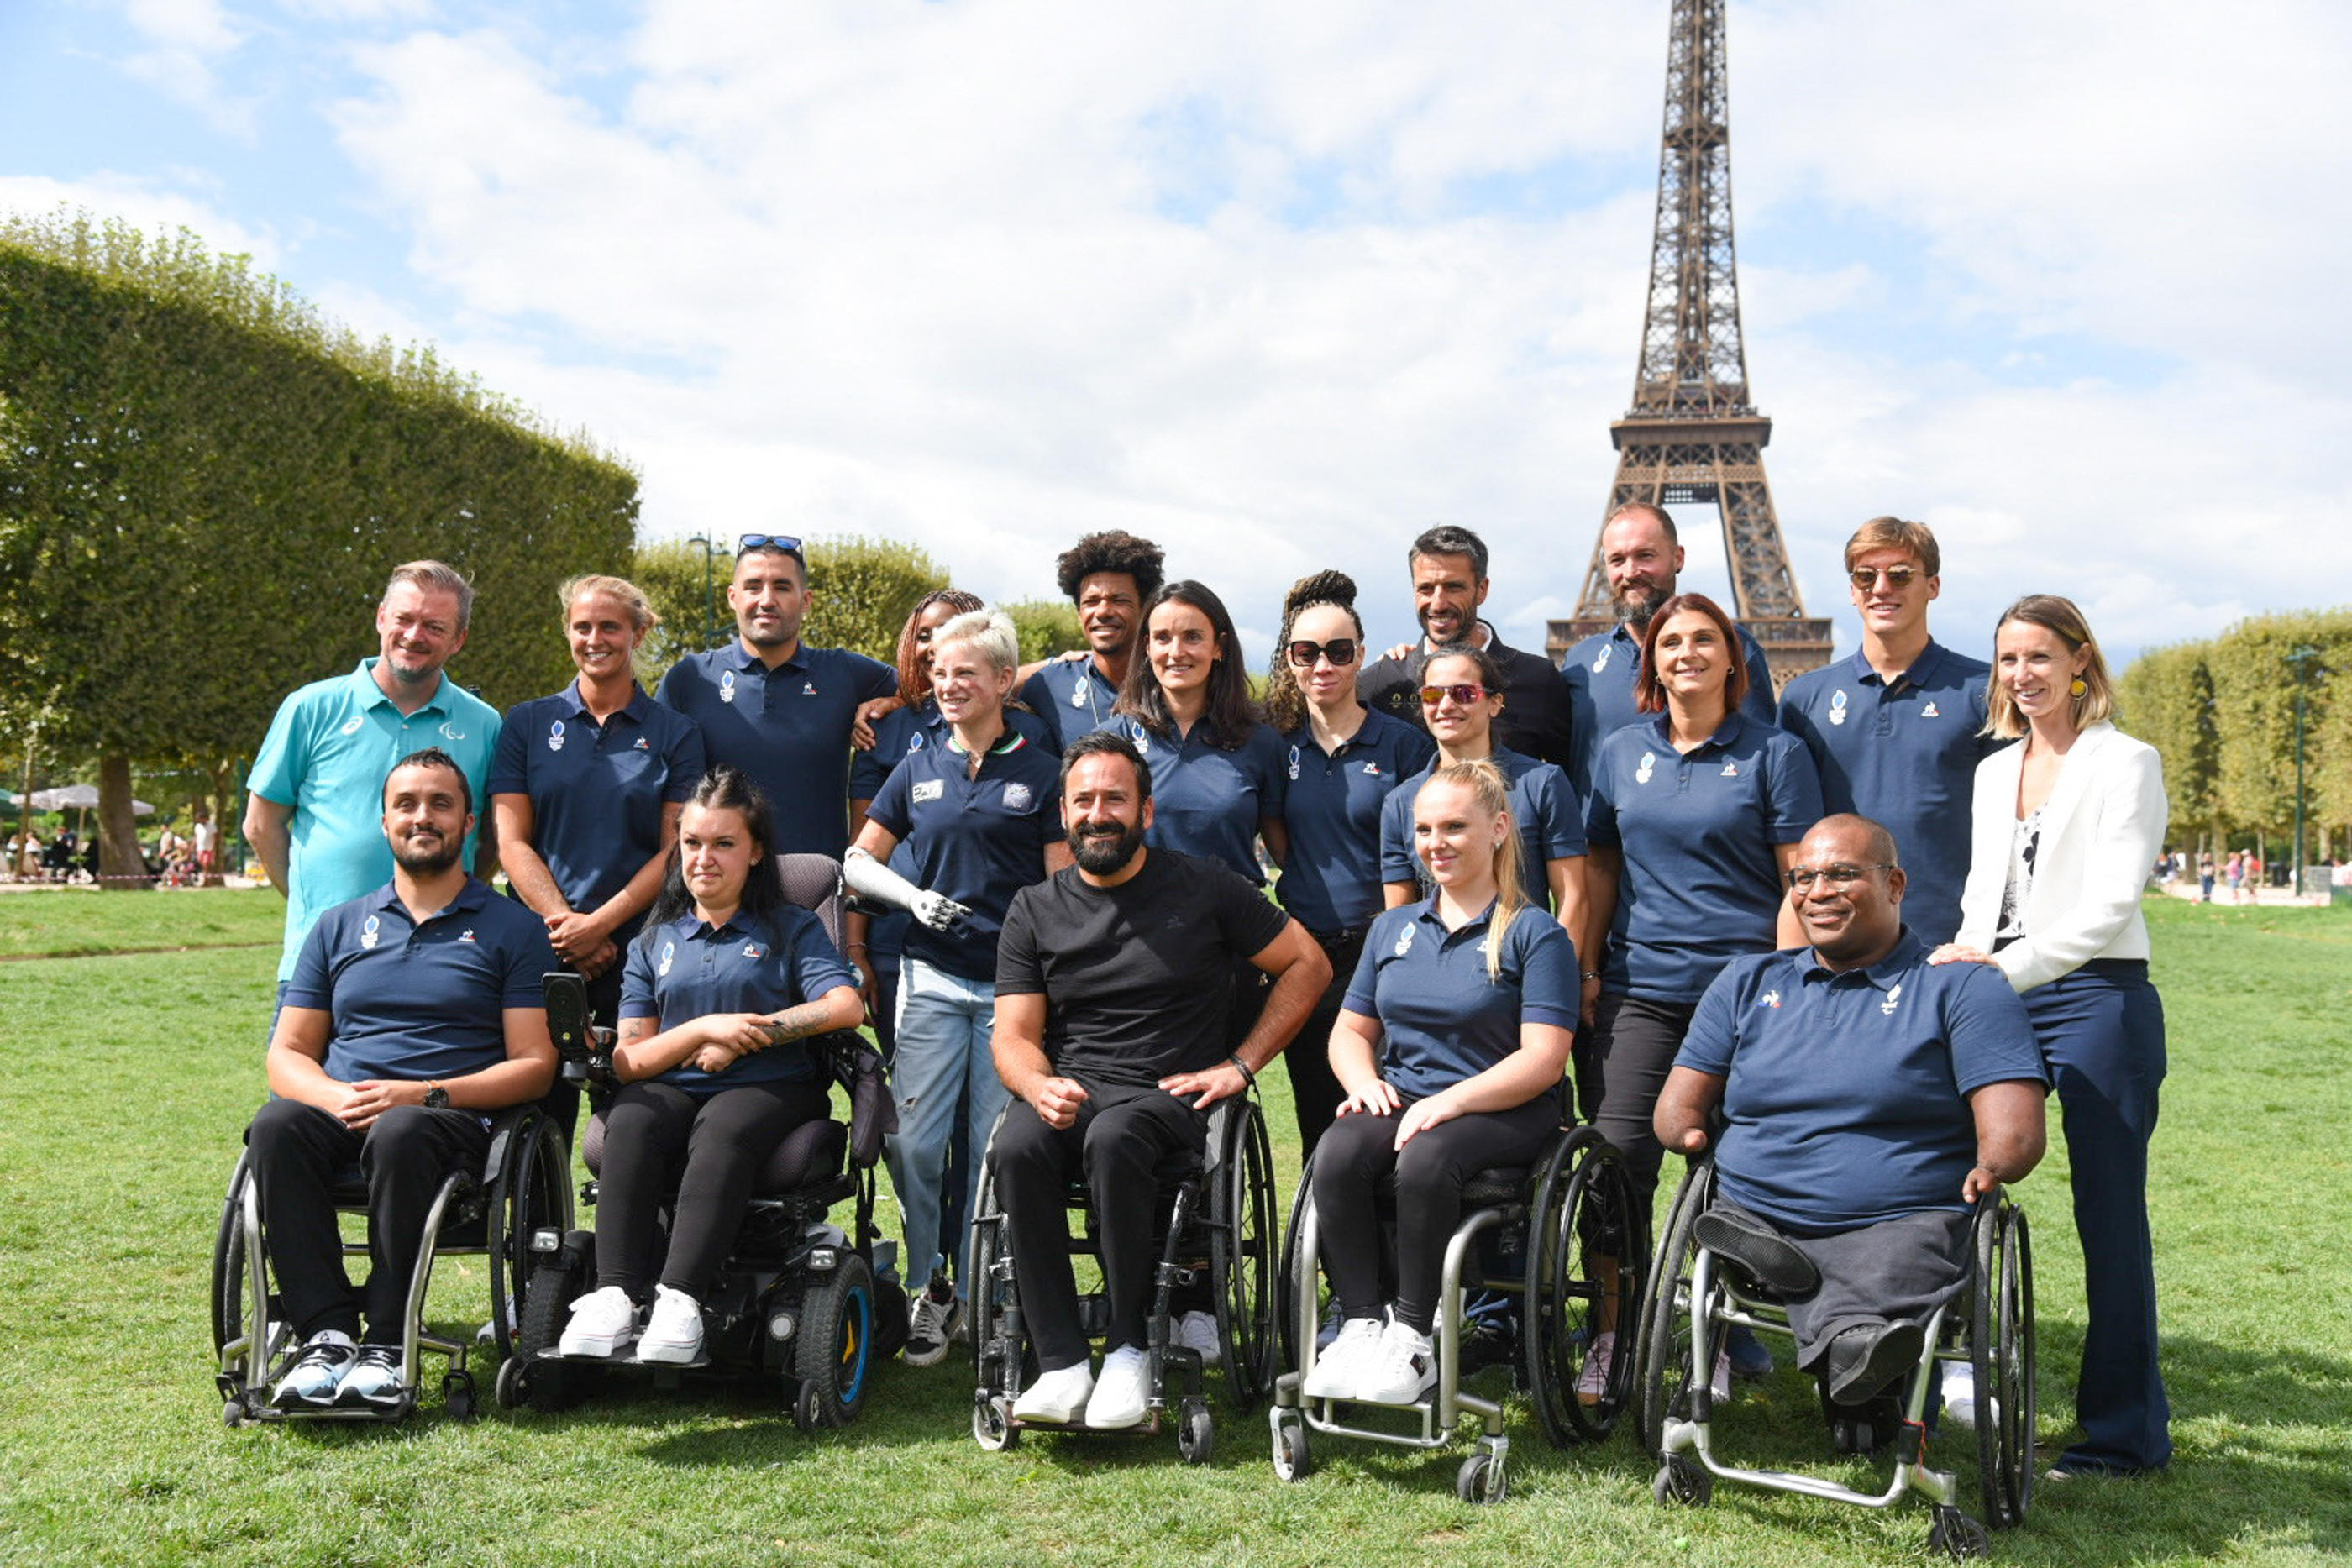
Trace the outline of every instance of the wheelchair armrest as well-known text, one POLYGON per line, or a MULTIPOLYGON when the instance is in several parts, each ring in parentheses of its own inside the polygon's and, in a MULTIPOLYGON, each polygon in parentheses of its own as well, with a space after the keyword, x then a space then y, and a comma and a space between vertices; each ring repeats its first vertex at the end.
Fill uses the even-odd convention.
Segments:
POLYGON ((566 1062, 586 1062, 595 1054, 596 1041, 583 977, 567 969, 543 974, 541 983, 550 1034, 562 1059, 566 1062))

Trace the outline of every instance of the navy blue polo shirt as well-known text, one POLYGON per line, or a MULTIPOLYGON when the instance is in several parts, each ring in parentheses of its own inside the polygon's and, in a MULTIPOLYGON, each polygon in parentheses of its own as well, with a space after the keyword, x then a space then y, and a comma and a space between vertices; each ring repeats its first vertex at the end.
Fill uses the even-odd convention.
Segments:
POLYGON ((1523 906, 1505 930, 1498 976, 1488 978, 1487 950, 1493 908, 1454 931, 1446 930, 1433 897, 1381 913, 1371 926, 1343 1004, 1345 1010, 1377 1020, 1384 1032, 1381 1077, 1406 1100, 1423 1099, 1492 1068, 1519 1048, 1522 1021, 1575 1030, 1580 1011, 1577 961, 1572 940, 1535 905, 1523 906))
MULTIPOLYGON (((1522 882, 1531 901, 1543 907, 1550 906, 1547 862, 1586 855, 1588 845, 1578 799, 1565 773, 1556 766, 1499 747, 1489 758, 1506 778, 1507 800, 1519 836, 1522 882)), ((1414 852, 1413 810, 1420 789, 1438 768, 1434 758, 1383 802, 1381 839, 1381 868, 1383 882, 1426 886, 1425 871, 1414 852)))
POLYGON ((1154 735, 1138 719, 1121 715, 1100 727, 1125 735, 1143 755, 1153 779, 1154 824, 1146 833, 1147 845, 1218 860, 1257 886, 1265 881, 1253 848, 1261 819, 1284 819, 1286 811, 1287 746, 1270 726, 1256 722, 1240 748, 1228 751, 1211 744, 1206 719, 1196 721, 1186 737, 1154 735))
POLYGON ((413 921, 392 883, 324 912, 306 936, 283 999, 286 1006, 330 1012, 332 1029, 323 1064, 328 1076, 347 1083, 371 1080, 422 1081, 459 1077, 507 1061, 502 1010, 543 1008, 542 977, 559 967, 541 917, 469 876, 453 902, 421 923, 413 921))
POLYGON ((1004 912, 1015 892, 1045 877, 1045 848, 1065 839, 1057 791, 1059 759, 1044 747, 1010 729, 972 776, 949 726, 940 720, 928 729, 929 743, 904 755, 868 807, 868 818, 897 837, 914 862, 908 880, 966 906, 970 912, 944 934, 914 921, 904 929, 903 954, 968 980, 992 982, 1004 912))
POLYGON ((708 765, 727 765, 745 772, 767 796, 773 810, 777 853, 816 852, 840 859, 848 843, 846 809, 851 730, 858 706, 896 690, 895 671, 855 651, 802 645, 772 672, 738 640, 724 648, 687 655, 668 671, 660 684, 657 699, 695 721, 702 732, 708 765))
MULTIPOLYGON (((663 807, 688 800, 706 769, 701 735, 691 719, 635 690, 629 703, 598 726, 581 701, 577 681, 562 693, 516 705, 505 716, 489 775, 488 793, 528 796, 534 814, 533 844, 569 905, 580 913, 591 913, 617 894, 659 850, 663 807)), ((641 915, 614 930, 614 940, 624 947, 642 924, 641 915)))
POLYGON ((2047 1084, 2042 1060, 2025 1007, 1996 967, 1975 964, 1928 965, 1927 946, 1906 928, 1889 955, 1866 968, 1832 973, 1809 947, 1735 959, 1707 989, 1684 1039, 1675 1065, 1727 1079, 1716 1165, 1723 1196, 1768 1218, 1822 1232, 1850 1228, 1923 1210, 1965 1210, 1960 1188, 1977 1159, 1975 1123, 1965 1096, 1984 1085, 2009 1080, 2047 1084))
POLYGON ((1051 733, 1051 748, 1058 754, 1079 737, 1101 727, 1111 718, 1119 688, 1101 674, 1091 655, 1083 661, 1049 660, 1021 686, 1017 697, 1046 724, 1051 733))
POLYGON ((1622 864, 1603 977, 1604 989, 1662 1001, 1696 1002, 1728 958, 1773 949, 1783 890, 1774 847, 1799 841, 1822 814, 1817 773, 1802 744, 1776 727, 1736 713, 1686 757, 1669 742, 1669 718, 1662 713, 1651 723, 1620 730, 1601 743, 1586 821, 1591 842, 1621 850, 1622 864))
MULTIPOLYGON (((1570 693, 1571 747, 1575 760, 1570 773, 1581 800, 1591 798, 1592 770, 1600 745, 1617 730, 1649 717, 1634 706, 1642 641, 1620 623, 1606 632, 1597 633, 1576 643, 1562 659, 1561 673, 1570 693)), ((1748 687, 1740 710, 1766 727, 1777 722, 1775 690, 1766 655, 1752 635, 1744 627, 1737 628, 1745 653, 1748 687)))
POLYGON ((1857 812, 1883 823, 1895 836, 1907 883, 1902 909, 1905 924, 1930 946, 1950 941, 1959 928, 1961 893, 1970 861, 1973 779, 1978 762, 2006 742, 1982 736, 1990 665, 1930 642, 1908 669, 1890 682, 1883 680, 1863 653, 1794 677, 1782 695, 1779 725, 1805 743, 1820 775, 1825 813, 1857 812))
POLYGON ((1424 731, 1376 709, 1368 709, 1358 731, 1333 752, 1324 752, 1305 723, 1282 737, 1286 747, 1285 815, 1290 849, 1276 890, 1285 908, 1310 932, 1329 935, 1365 924, 1384 906, 1380 848, 1382 810, 1386 798, 1409 778, 1424 770, 1436 754, 1435 743, 1424 731))
MULTIPOLYGON (((858 982, 811 911, 787 904, 761 921, 739 914, 715 929, 691 912, 642 932, 625 958, 619 1017, 624 1019, 653 1018, 663 1030, 716 1013, 772 1013, 820 998, 836 987, 855 988, 858 982)), ((806 1082, 820 1077, 823 1069, 808 1040, 758 1050, 715 1076, 687 1063, 659 1075, 658 1081, 703 1096, 754 1082, 806 1082)))

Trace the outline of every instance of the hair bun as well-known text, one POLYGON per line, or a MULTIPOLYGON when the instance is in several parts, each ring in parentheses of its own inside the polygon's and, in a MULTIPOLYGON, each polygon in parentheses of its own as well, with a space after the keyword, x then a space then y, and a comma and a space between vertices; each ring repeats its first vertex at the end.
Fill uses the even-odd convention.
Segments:
POLYGON ((1353 611, 1358 587, 1350 577, 1339 570, 1327 569, 1297 580, 1286 597, 1284 610, 1286 617, 1312 605, 1331 604, 1353 611))

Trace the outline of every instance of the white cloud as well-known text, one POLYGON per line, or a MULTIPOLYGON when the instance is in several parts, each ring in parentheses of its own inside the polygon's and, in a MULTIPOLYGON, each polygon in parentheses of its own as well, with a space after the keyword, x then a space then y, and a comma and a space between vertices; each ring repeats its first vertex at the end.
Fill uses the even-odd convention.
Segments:
POLYGON ((148 178, 102 172, 71 182, 42 176, 0 174, 0 211, 37 217, 65 207, 121 220, 144 231, 187 229, 196 234, 217 254, 247 254, 262 270, 276 270, 283 251, 275 235, 266 229, 252 229, 222 210, 217 202, 164 188, 148 178))
POLYGON ((124 0, 123 17, 146 46, 122 58, 123 68, 172 99, 197 110, 224 133, 248 139, 256 132, 256 110, 251 97, 224 93, 217 71, 245 41, 246 31, 217 0, 124 0))

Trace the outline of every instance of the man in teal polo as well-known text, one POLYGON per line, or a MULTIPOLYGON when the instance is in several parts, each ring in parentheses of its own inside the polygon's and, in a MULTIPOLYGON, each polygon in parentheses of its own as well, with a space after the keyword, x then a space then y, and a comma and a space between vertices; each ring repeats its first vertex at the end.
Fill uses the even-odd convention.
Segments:
MULTIPOLYGON (((394 569, 375 615, 382 652, 350 673, 307 685, 282 701, 250 771, 244 833, 289 906, 278 983, 281 996, 304 941, 320 913, 382 886, 392 876, 392 857, 381 824, 383 786, 399 758, 435 747, 457 760, 477 800, 487 799, 486 785, 500 724, 499 711, 446 678, 443 667, 466 643, 473 599, 473 586, 453 568, 436 560, 418 560, 394 569)), ((497 867, 496 847, 486 819, 466 847, 477 877, 487 882, 497 867)))

